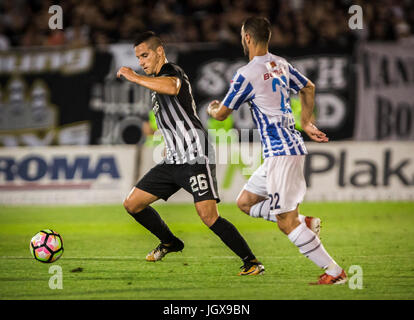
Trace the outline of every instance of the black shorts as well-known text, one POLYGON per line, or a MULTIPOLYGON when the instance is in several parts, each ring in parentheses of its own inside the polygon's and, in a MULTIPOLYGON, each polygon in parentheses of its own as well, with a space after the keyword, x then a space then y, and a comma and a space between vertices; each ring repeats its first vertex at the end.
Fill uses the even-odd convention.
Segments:
POLYGON ((169 164, 162 162, 154 167, 139 180, 136 187, 160 198, 166 201, 168 198, 182 188, 193 195, 194 202, 197 202, 207 200, 216 200, 217 203, 220 202, 217 186, 216 175, 216 168, 215 164, 201 164, 197 163, 193 164, 169 164))

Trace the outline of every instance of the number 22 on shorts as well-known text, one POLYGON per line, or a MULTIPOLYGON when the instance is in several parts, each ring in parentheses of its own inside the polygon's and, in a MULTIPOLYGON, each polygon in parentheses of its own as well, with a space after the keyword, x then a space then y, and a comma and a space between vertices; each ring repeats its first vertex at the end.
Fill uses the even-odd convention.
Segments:
POLYGON ((278 193, 273 193, 275 194, 269 194, 270 200, 270 210, 273 210, 280 209, 280 207, 279 203, 280 197, 278 193))

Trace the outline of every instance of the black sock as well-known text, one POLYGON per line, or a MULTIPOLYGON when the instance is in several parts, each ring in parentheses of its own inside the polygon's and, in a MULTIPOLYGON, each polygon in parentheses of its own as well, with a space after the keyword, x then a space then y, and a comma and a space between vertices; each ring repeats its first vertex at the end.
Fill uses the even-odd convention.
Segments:
POLYGON ((254 255, 251 251, 247 243, 235 227, 235 226, 225 219, 220 217, 216 221, 210 228, 226 245, 244 261, 250 261, 256 259, 254 255))
POLYGON ((172 233, 169 228, 166 224, 161 218, 157 211, 149 206, 140 212, 136 213, 129 213, 134 219, 152 233, 164 244, 168 244, 172 242, 176 237, 172 233))

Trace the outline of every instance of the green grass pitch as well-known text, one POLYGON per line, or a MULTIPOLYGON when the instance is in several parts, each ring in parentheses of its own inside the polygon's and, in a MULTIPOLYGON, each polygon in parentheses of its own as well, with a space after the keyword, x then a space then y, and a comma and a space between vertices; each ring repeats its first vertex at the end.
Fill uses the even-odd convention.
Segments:
POLYGON ((158 244, 158 240, 126 214, 121 206, 47 207, 0 207, 0 299, 149 299, 153 300, 174 299, 252 299, 256 300, 277 299, 414 299, 414 203, 385 203, 306 203, 301 206, 301 212, 306 215, 319 216, 322 220, 322 240, 326 249, 336 261, 348 271, 351 265, 361 266, 363 273, 362 289, 351 289, 348 284, 335 286, 309 286, 309 282, 315 281, 322 272, 309 260, 301 255, 273 223, 248 217, 231 204, 219 204, 220 215, 231 221, 245 237, 255 254, 264 263, 266 270, 265 275, 253 277, 237 277, 241 262, 199 219, 192 205, 175 205, 155 204, 156 208, 175 234, 184 240, 186 246, 182 253, 173 253, 166 256, 163 261, 152 263, 144 261, 146 254, 158 244), (44 228, 51 228, 62 234, 65 250, 62 258, 53 264, 43 264, 34 260, 29 253, 29 241, 35 233, 44 228), (49 289, 49 268, 54 264, 62 267, 63 289, 49 289), (82 272, 72 272, 78 268, 82 268, 82 272))

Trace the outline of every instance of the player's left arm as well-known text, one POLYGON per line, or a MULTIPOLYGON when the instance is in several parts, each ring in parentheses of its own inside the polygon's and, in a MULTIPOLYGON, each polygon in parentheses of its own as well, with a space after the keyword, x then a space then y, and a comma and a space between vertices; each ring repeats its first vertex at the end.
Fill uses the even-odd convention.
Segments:
POLYGON ((138 74, 130 68, 126 67, 121 67, 117 73, 117 77, 119 78, 122 76, 129 81, 145 87, 151 90, 161 94, 172 95, 178 95, 181 87, 181 81, 178 77, 170 76, 150 77, 138 74))
POLYGON ((226 119, 232 112, 233 110, 227 107, 221 103, 217 100, 214 100, 208 105, 207 112, 210 116, 217 120, 222 121, 226 119))
POLYGON ((289 82, 289 86, 290 90, 294 93, 298 93, 300 99, 302 111, 301 112, 301 124, 302 128, 305 132, 313 141, 320 142, 328 142, 328 137, 314 125, 313 120, 313 115, 315 95, 315 85, 295 68, 290 64, 288 64, 289 82))
POLYGON ((313 141, 320 142, 328 142, 329 138, 321 131, 314 125, 312 120, 313 118, 314 101, 315 93, 315 86, 309 79, 306 84, 299 92, 299 96, 301 104, 302 109, 301 114, 301 124, 302 128, 306 133, 313 141))

